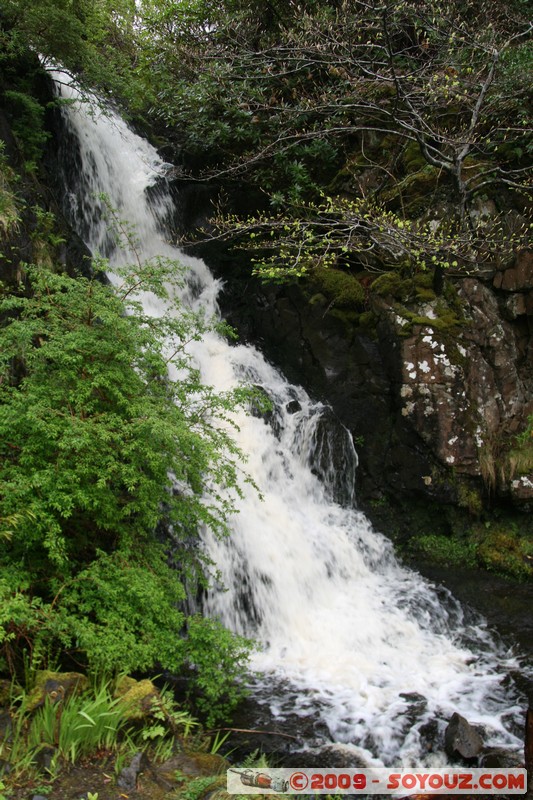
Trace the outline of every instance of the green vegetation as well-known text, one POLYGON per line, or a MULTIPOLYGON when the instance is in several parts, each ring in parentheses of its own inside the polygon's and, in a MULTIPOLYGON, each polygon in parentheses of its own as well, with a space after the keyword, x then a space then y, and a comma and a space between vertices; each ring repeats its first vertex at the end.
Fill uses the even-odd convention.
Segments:
POLYGON ((0 141, 0 242, 17 228, 19 220, 19 204, 15 190, 16 176, 14 172, 9 166, 4 153, 5 147, 4 143, 0 141))
MULTIPOLYGON (((29 182, 34 182, 48 137, 46 67, 59 62, 87 89, 112 97, 165 144, 193 177, 223 187, 213 237, 253 252, 252 268, 264 281, 310 280, 309 292, 345 319, 372 328, 377 316, 365 307, 369 293, 392 300, 407 325, 428 325, 453 337, 464 320, 442 280, 444 274, 473 275, 482 267, 506 264, 528 234, 525 221, 531 200, 531 31, 521 0, 507 8, 494 1, 479 11, 473 3, 406 0, 376 8, 362 2, 275 0, 141 0, 6 0, 0 15, 0 98, 29 182), (224 201, 237 189, 263 199, 259 211, 232 215, 224 201), (430 319, 413 304, 432 303, 430 319)), ((63 274, 56 255, 63 242, 49 211, 33 198, 26 203, 2 149, 0 153, 0 242, 9 268, 0 303, 0 673, 22 683, 39 668, 79 667, 93 677, 163 668, 189 675, 191 692, 208 725, 232 712, 251 644, 223 630, 217 622, 184 613, 185 583, 203 582, 210 565, 203 564, 194 545, 201 526, 223 536, 241 480, 241 454, 229 434, 232 408, 251 399, 244 391, 220 395, 202 385, 184 350, 184 341, 202 336, 213 323, 178 307, 172 293, 181 279, 179 267, 163 260, 134 264, 116 291, 99 280, 103 263, 95 263, 93 280, 63 274), (145 316, 134 294, 142 288, 172 301, 176 314, 155 319, 145 316), (18 259, 13 242, 21 230, 32 256, 18 259), (177 369, 179 380, 168 378, 169 363, 177 369)), ((1 745, 20 770, 44 743, 52 744, 60 761, 124 745, 133 719, 102 683, 99 689, 30 711, 24 700, 11 709, 16 737, 1 745)), ((530 539, 511 526, 482 520, 480 495, 464 490, 458 501, 475 519, 464 536, 424 535, 411 543, 412 550, 451 565, 472 564, 524 578, 532 576, 530 539)), ((140 739, 168 753, 168 724, 188 732, 186 719, 161 703, 143 727, 140 739)), ((532 465, 531 424, 499 466, 512 478, 528 474, 532 465)), ((212 777, 184 787, 191 800, 210 790, 212 777)), ((487 472, 496 475, 495 454, 487 453, 487 472)))
POLYGON ((256 272, 269 281, 299 278, 318 267, 354 268, 358 264, 378 272, 402 269, 436 272, 438 285, 443 271, 475 272, 481 264, 505 261, 525 239, 527 222, 510 223, 507 212, 511 207, 523 211, 531 196, 531 128, 530 107, 531 27, 521 3, 516 1, 511 14, 496 1, 481 9, 453 0, 436 10, 433 3, 405 0, 376 9, 363 2, 269 2, 193 0, 98 1, 9 0, 1 20, 3 96, 27 162, 34 165, 44 139, 42 103, 35 96, 35 81, 20 82, 20 59, 32 51, 63 64, 85 86, 118 99, 126 110, 161 136, 195 177, 232 189, 244 186, 260 188, 270 210, 248 218, 229 216, 223 201, 216 222, 220 237, 254 252, 256 272), (499 208, 486 215, 478 213, 476 204, 494 196, 499 208), (434 220, 428 209, 440 208, 434 220))
POLYGON ((232 681, 242 670, 249 646, 211 621, 186 617, 179 609, 185 594, 179 577, 202 573, 189 543, 203 524, 222 536, 226 531, 226 516, 232 509, 231 492, 239 492, 241 454, 217 421, 229 419, 229 411, 248 398, 243 392, 218 395, 202 384, 184 352, 184 341, 202 336, 211 323, 186 311, 156 319, 146 317, 134 295, 141 286, 163 296, 181 280, 178 266, 156 260, 123 273, 123 283, 116 291, 99 281, 56 274, 44 268, 26 267, 27 284, 1 298, 0 471, 0 510, 6 541, 0 557, 0 650, 2 670, 21 677, 24 652, 34 668, 71 658, 95 673, 152 669, 158 662, 177 672, 188 662, 209 702, 209 717, 229 711, 239 697, 232 681), (171 534, 167 545, 155 533, 162 516, 171 534), (166 547, 171 546, 180 571, 168 567, 166 547), (180 380, 172 381, 167 374, 169 363, 179 370, 180 380))
POLYGON ((448 537, 440 535, 428 534, 416 537, 410 544, 409 548, 411 552, 438 564, 446 566, 465 567, 474 567, 476 564, 476 547, 473 543, 458 539, 454 537, 448 537))
POLYGON ((525 153, 531 140, 530 95, 525 79, 531 63, 531 27, 517 4, 509 15, 496 2, 483 9, 483 20, 473 5, 450 2, 436 10, 433 3, 404 1, 374 9, 363 3, 271 3, 259 10, 247 3, 227 1, 214 10, 208 2, 187 4, 188 15, 176 12, 171 41, 167 34, 168 18, 159 16, 155 1, 152 6, 151 61, 159 63, 155 80, 159 102, 152 112, 176 138, 176 144, 187 153, 193 174, 233 187, 236 183, 257 186, 268 195, 270 209, 247 218, 220 213, 215 220, 220 237, 252 252, 255 272, 267 280, 299 279, 320 268, 428 271, 435 274, 435 292, 440 294, 443 272, 476 273, 481 265, 505 262, 527 236, 527 215, 511 230, 506 210, 530 203, 532 173, 525 153), (498 210, 478 214, 478 204, 497 195, 498 210))
POLYGON ((457 567, 482 568, 520 581, 533 579, 533 542, 530 529, 511 520, 494 518, 490 520, 471 522, 461 526, 462 530, 455 530, 450 535, 436 534, 424 534, 414 535, 407 544, 407 551, 410 555, 449 567, 457 567))
POLYGON ((39 703, 35 703, 35 690, 29 694, 24 691, 12 697, 9 709, 10 726, 0 736, 0 759, 10 765, 4 789, 40 782, 43 794, 53 791, 54 784, 65 765, 85 763, 90 759, 106 760, 108 769, 117 775, 140 749, 156 764, 171 757, 174 751, 186 747, 189 740, 199 749, 209 747, 210 740, 193 717, 178 706, 167 688, 158 691, 153 685, 151 703, 146 705, 140 718, 130 716, 131 701, 117 692, 117 684, 100 680, 91 685, 82 674, 36 673, 41 685, 39 703), (193 729, 198 731, 192 738, 193 729), (73 681, 76 674, 79 682, 73 681))
POLYGON ((340 308, 359 308, 364 302, 364 290, 361 284, 353 274, 337 269, 318 268, 313 273, 313 282, 317 287, 326 297, 330 304, 340 308))

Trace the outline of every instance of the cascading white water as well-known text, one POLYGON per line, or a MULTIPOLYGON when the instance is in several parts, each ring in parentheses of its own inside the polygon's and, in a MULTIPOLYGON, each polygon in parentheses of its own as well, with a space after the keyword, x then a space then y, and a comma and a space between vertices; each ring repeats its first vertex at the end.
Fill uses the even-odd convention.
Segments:
MULTIPOLYGON (((286 381, 252 346, 232 345, 214 333, 190 346, 205 382, 223 391, 245 380, 262 387, 274 403, 273 420, 239 414, 237 442, 248 455, 246 467, 263 494, 262 501, 252 486, 244 485, 240 512, 232 521, 232 537, 220 542, 206 531, 203 544, 220 571, 222 585, 209 591, 204 610, 219 617, 231 629, 255 637, 263 648, 254 656, 255 685, 271 703, 272 713, 282 720, 290 702, 292 714, 317 715, 328 728, 332 741, 352 743, 373 763, 419 765, 423 759, 420 731, 431 720, 445 721, 456 709, 472 721, 483 724, 493 741, 518 747, 520 743, 504 724, 520 713, 515 701, 501 685, 507 669, 517 664, 498 649, 482 625, 466 625, 460 607, 450 600, 443 606, 435 589, 418 575, 398 564, 387 539, 372 530, 364 515, 353 508, 353 475, 357 459, 347 432, 328 440, 322 423, 329 410, 286 381), (414 718, 412 694, 419 710, 414 718)), ((135 227, 144 259, 163 254, 186 264, 189 275, 185 301, 215 314, 219 284, 201 261, 184 255, 165 240, 163 221, 170 208, 170 197, 162 191, 149 201, 147 190, 166 170, 155 150, 111 112, 104 115, 77 102, 64 110, 70 135, 77 140, 64 161, 75 159, 75 169, 65 170, 66 200, 73 221, 93 252, 107 254, 112 265, 131 261, 131 254, 120 252, 109 242, 98 193, 105 193, 121 216, 135 227)), ((162 313, 157 300, 145 297, 148 313, 162 313)), ((76 99, 75 89, 63 87, 63 94, 76 99)))

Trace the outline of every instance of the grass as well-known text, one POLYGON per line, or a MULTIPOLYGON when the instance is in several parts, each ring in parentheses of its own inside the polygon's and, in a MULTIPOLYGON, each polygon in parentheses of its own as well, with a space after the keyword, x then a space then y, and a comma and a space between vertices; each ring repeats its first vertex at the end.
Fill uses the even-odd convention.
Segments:
POLYGON ((433 563, 448 567, 457 567, 482 568, 521 581, 533 579, 533 537, 530 531, 520 529, 517 525, 510 522, 477 522, 469 527, 462 537, 431 534, 416 536, 409 541, 408 550, 412 556, 425 558, 433 563))
POLYGON ((151 763, 160 763, 168 760, 174 753, 177 739, 183 742, 197 723, 188 712, 179 709, 168 691, 156 692, 151 708, 146 711, 143 719, 131 720, 130 703, 121 696, 115 696, 115 684, 109 681, 101 681, 88 690, 59 694, 52 699, 47 694, 36 709, 34 694, 26 692, 12 698, 10 711, 11 725, 0 741, 0 759, 9 764, 9 772, 4 779, 7 788, 22 784, 31 784, 38 780, 54 782, 66 766, 104 758, 115 765, 116 774, 130 760, 133 753, 142 750, 148 751, 151 763))
POLYGON ((124 704, 118 699, 113 699, 108 683, 102 683, 90 694, 72 694, 63 701, 55 702, 46 696, 41 706, 32 713, 27 709, 27 695, 23 695, 18 705, 14 704, 11 710, 12 720, 12 731, 0 744, 0 756, 10 764, 11 769, 10 776, 19 777, 37 768, 40 754, 49 749, 53 755, 46 771, 52 775, 59 769, 60 761, 74 763, 98 751, 112 752, 128 738, 127 727, 130 721, 126 718, 124 704))

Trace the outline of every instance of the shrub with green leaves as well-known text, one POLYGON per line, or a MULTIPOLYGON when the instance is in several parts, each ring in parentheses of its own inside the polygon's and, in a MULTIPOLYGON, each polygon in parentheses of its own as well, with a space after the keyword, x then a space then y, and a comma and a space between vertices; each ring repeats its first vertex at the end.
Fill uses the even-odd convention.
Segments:
MULTIPOLYGON (((184 613, 179 609, 184 597, 182 576, 202 571, 192 543, 203 525, 221 535, 226 533, 226 519, 239 484, 241 455, 220 419, 227 420, 236 404, 248 401, 245 392, 218 394, 202 384, 184 349, 186 341, 201 336, 211 323, 172 304, 173 312, 156 319, 145 315, 134 295, 141 287, 165 296, 181 278, 175 264, 153 261, 123 276, 123 284, 116 290, 100 281, 59 275, 42 268, 27 267, 27 287, 0 299, 0 517, 7 532, 0 556, 0 652, 5 670, 21 671, 21 652, 27 649, 35 665, 45 665, 65 654, 92 670, 111 672, 146 670, 158 664, 175 671, 191 658, 198 663, 196 643, 190 657, 184 613), (163 517, 170 536, 155 535, 163 517), (167 554, 169 547, 180 570, 169 568, 167 554), (172 380, 167 373, 171 363, 180 379, 172 380)), ((208 693, 215 703, 242 668, 246 647, 214 623, 205 642, 205 670, 213 659, 225 658, 224 680, 208 693)))

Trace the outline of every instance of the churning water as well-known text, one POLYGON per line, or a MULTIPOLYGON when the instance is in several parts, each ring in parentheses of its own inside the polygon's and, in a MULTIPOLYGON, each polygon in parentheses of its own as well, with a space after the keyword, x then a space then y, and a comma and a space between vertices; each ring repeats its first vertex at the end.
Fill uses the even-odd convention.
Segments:
MULTIPOLYGON (((449 597, 445 603, 428 581, 397 563, 390 544, 353 505, 353 490, 356 455, 348 432, 330 427, 331 413, 324 405, 312 401, 300 387, 293 386, 251 346, 233 345, 212 332, 189 348, 201 371, 203 381, 223 391, 247 381, 264 389, 275 406, 269 419, 238 413, 238 443, 249 459, 245 465, 263 495, 246 484, 229 540, 219 541, 206 530, 203 544, 220 571, 222 585, 211 588, 205 601, 205 613, 219 617, 228 628, 257 638, 261 648, 253 658, 254 685, 282 724, 289 697, 293 714, 318 716, 333 742, 350 743, 374 763, 419 764, 425 759, 422 731, 435 719, 442 727, 455 710, 484 725, 492 742, 520 746, 508 723, 520 715, 517 699, 503 686, 507 669, 517 666, 511 657, 500 650, 482 624, 467 624, 460 607, 449 597), (288 686, 283 703, 275 686, 288 686)), ((78 101, 64 108, 66 132, 63 149, 65 200, 72 221, 92 251, 109 256, 111 267, 131 261, 131 253, 120 252, 109 239, 99 193, 105 193, 120 215, 135 227, 143 259, 159 255, 181 260, 189 272, 183 301, 216 314, 219 285, 202 261, 184 255, 167 241, 164 223, 171 210, 171 198, 164 189, 165 166, 152 146, 132 132, 111 110, 105 114, 78 101), (164 188, 153 192, 156 182, 164 188)), ((143 299, 148 313, 162 313, 160 301, 147 295, 143 299)), ((62 94, 75 100, 75 90, 63 85, 62 94)))

